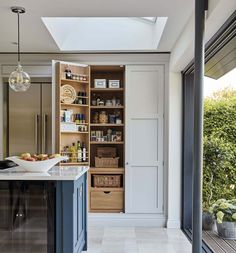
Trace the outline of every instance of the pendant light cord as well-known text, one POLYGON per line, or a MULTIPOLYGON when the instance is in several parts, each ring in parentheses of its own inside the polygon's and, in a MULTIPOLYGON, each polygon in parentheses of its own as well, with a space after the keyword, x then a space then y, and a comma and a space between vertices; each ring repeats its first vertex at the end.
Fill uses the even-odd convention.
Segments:
POLYGON ((17 14, 18 18, 18 63, 20 63, 20 17, 19 19, 20 14, 18 10, 17 14))

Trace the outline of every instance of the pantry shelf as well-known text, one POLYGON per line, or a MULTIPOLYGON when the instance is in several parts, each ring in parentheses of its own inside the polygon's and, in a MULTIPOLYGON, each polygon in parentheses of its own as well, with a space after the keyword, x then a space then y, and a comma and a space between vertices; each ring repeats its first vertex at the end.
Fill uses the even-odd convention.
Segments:
POLYGON ((122 88, 91 88, 91 91, 96 92, 122 92, 125 90, 122 88))
POLYGON ((121 127, 125 125, 123 124, 105 124, 97 123, 99 124, 91 123, 90 126, 105 127, 121 127))
POLYGON ((85 132, 71 131, 61 131, 61 134, 87 134, 90 132, 85 132))
POLYGON ((89 84, 89 81, 82 81, 78 80, 66 79, 61 79, 61 83, 64 84, 89 84))
POLYGON ((126 169, 121 167, 117 168, 104 168, 90 167, 90 173, 97 174, 105 174, 103 173, 115 174, 119 173, 124 174, 125 170, 126 169))
POLYGON ((79 107, 87 107, 90 105, 84 104, 71 104, 65 103, 61 103, 61 106, 66 106, 79 107))
POLYGON ((108 145, 121 145, 125 143, 123 142, 107 142, 103 141, 105 142, 92 141, 91 143, 90 141, 90 144, 97 145, 105 145, 103 144, 108 145))
POLYGON ((125 107, 123 106, 90 106, 91 109, 122 109, 125 107))

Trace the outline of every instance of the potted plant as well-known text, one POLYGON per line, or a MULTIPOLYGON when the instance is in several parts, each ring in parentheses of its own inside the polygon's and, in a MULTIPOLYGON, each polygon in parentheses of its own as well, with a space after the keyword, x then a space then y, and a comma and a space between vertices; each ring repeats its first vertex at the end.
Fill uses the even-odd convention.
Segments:
POLYGON ((203 202, 203 206, 202 223, 202 229, 204 230, 211 231, 213 229, 214 223, 213 215, 209 211, 211 205, 212 195, 213 194, 212 192, 213 174, 211 173, 210 179, 208 183, 207 181, 208 188, 209 190, 205 193, 206 197, 206 201, 203 202))
POLYGON ((228 240, 233 239, 231 240, 236 240, 236 199, 229 200, 223 199, 219 199, 211 206, 209 210, 213 215, 216 220, 218 235, 223 238, 228 240))

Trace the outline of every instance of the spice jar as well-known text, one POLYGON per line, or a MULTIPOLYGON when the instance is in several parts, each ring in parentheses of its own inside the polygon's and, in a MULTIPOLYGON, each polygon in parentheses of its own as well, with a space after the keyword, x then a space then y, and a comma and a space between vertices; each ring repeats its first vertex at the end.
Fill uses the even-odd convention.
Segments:
POLYGON ((93 116, 93 120, 92 118, 93 123, 97 124, 98 122, 99 124, 99 113, 97 112, 95 112, 93 116))
POLYGON ((108 122, 108 116, 106 112, 107 111, 101 111, 99 115, 99 123, 103 124, 107 124, 108 122))
POLYGON ((96 94, 93 94, 92 103, 93 106, 96 106, 97 105, 97 101, 96 94))
POLYGON ((112 106, 116 106, 116 98, 114 96, 112 99, 112 106))

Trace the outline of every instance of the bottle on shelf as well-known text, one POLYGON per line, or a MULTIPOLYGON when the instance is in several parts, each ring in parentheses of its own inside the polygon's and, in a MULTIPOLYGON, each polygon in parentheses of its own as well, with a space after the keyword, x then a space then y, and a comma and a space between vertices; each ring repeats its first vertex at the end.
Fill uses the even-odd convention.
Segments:
POLYGON ((78 162, 82 162, 82 158, 83 154, 82 155, 82 150, 81 145, 79 140, 77 143, 77 153, 78 157, 77 155, 78 162))
POLYGON ((92 106, 96 106, 97 104, 97 98, 95 93, 93 93, 92 97, 92 101, 91 102, 92 106))
POLYGON ((101 100, 100 96, 97 96, 96 103, 97 107, 98 106, 101 100))
POLYGON ((83 104, 82 92, 79 91, 78 93, 78 97, 77 104, 83 104))
POLYGON ((72 79, 72 74, 71 69, 70 71, 68 64, 67 67, 65 69, 65 78, 68 79, 72 79))
POLYGON ((76 152, 77 154, 77 149, 75 143, 72 143, 72 146, 70 148, 71 155, 71 159, 70 159, 72 163, 76 163, 77 161, 77 156, 76 152))
POLYGON ((86 162, 86 149, 84 141, 82 144, 82 161, 85 162, 86 162))
POLYGON ((82 104, 86 104, 86 97, 87 93, 84 91, 82 92, 81 92, 83 97, 85 98, 82 98, 82 104))

